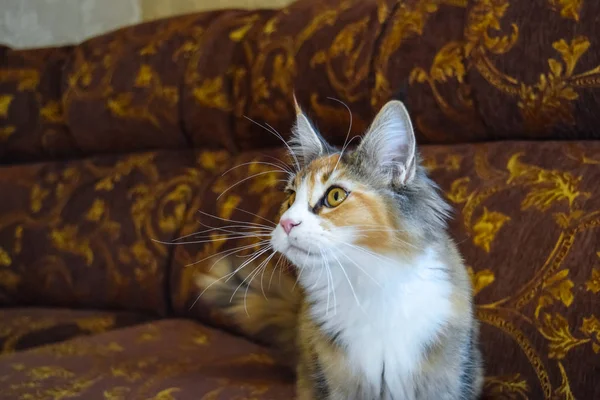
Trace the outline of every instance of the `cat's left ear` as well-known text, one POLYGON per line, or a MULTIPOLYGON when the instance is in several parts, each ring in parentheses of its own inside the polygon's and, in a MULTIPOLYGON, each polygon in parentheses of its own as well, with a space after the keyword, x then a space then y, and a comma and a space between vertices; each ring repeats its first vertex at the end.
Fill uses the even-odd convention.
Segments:
POLYGON ((296 122, 292 132, 292 137, 289 143, 291 150, 302 166, 308 165, 313 160, 331 152, 331 147, 320 135, 313 126, 298 104, 294 94, 294 105, 296 113, 296 122))
POLYGON ((409 114, 403 103, 393 99, 387 103, 376 116, 359 147, 363 161, 369 163, 369 169, 373 170, 389 179, 396 184, 404 185, 409 183, 414 179, 416 172, 416 141, 413 128, 409 114))

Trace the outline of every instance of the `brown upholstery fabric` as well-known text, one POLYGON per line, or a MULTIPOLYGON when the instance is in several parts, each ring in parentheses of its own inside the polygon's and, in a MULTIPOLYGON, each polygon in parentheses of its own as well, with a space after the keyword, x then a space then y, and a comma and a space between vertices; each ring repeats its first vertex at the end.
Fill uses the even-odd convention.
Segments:
POLYGON ((5 162, 37 159, 43 156, 51 157, 60 155, 71 154, 76 147, 67 124, 63 117, 61 103, 62 93, 61 76, 73 47, 65 47, 23 51, 14 51, 7 49, 0 51, 0 161, 5 162))
POLYGON ((598 138, 598 87, 600 56, 594 41, 600 30, 593 16, 600 14, 600 3, 594 1, 424 0, 304 0, 278 11, 222 11, 178 17, 127 28, 72 47, 34 51, 5 50, 0 65, 0 158, 3 162, 100 153, 188 147, 224 147, 232 151, 277 145, 275 137, 243 117, 271 125, 287 137, 293 117, 292 91, 326 133, 338 143, 345 137, 349 119, 345 107, 328 96, 346 102, 354 112, 353 134, 360 133, 377 109, 409 83, 408 98, 422 143, 454 143, 495 139, 598 138))
POLYGON ((11 166, 0 169, 0 192, 11 193, 0 202, 0 303, 6 305, 37 305, 72 306, 98 308, 107 307, 165 313, 168 308, 165 290, 165 274, 169 263, 170 249, 154 240, 170 241, 177 236, 192 198, 199 195, 208 172, 201 167, 206 157, 191 151, 140 153, 121 157, 107 156, 68 162, 57 162, 11 166))
POLYGON ((148 321, 148 316, 138 314, 60 309, 34 308, 14 308, 0 310, 0 354, 6 354, 63 341, 77 336, 98 334, 114 329, 125 327, 148 321))
MULTIPOLYGON (((244 242, 168 246, 158 243, 224 223, 197 211, 247 221, 276 220, 281 195, 275 188, 279 178, 267 164, 248 164, 222 175, 234 166, 283 154, 275 129, 288 138, 293 118, 293 91, 326 137, 339 145, 347 135, 350 119, 342 100, 352 109, 351 136, 361 132, 383 102, 406 92, 421 145, 429 168, 458 212, 450 227, 472 271, 487 371, 487 398, 599 398, 600 310, 600 179, 599 28, 600 1, 584 0, 302 0, 282 10, 222 11, 182 16, 127 28, 69 47, 22 51, 0 47, 0 305, 16 307, 35 305, 128 310, 199 318, 227 326, 227 321, 195 302, 194 270, 209 267, 208 257, 244 242)), ((289 398, 291 386, 257 347, 179 320, 96 335, 29 351, 16 351, 33 345, 97 331, 78 325, 78 316, 47 314, 52 323, 39 318, 45 312, 17 309, 0 313, 1 343, 11 354, 0 356, 0 387, 10 382, 11 398, 177 398, 289 398), (206 334, 212 340, 193 343, 194 337, 206 334)), ((110 330, 130 323, 116 319, 110 330)))
POLYGON ((240 339, 201 326, 191 321, 175 320, 162 321, 71 340, 61 343, 7 355, 0 357, 0 380, 2 384, 2 397, 6 399, 36 398, 122 399, 139 400, 156 399, 199 400, 228 399, 290 399, 293 395, 293 380, 290 374, 276 364, 264 349, 240 339))
MULTIPOLYGON (((422 150, 427 166, 456 211, 451 227, 452 235, 458 243, 471 273, 476 292, 477 314, 482 323, 482 343, 486 365, 486 393, 493 397, 505 393, 510 398, 562 398, 568 392, 579 398, 595 398, 600 396, 600 387, 592 383, 592 377, 600 374, 598 359, 600 352, 600 244, 600 198, 597 194, 597 184, 600 180, 600 143, 572 144, 557 142, 507 142, 491 144, 449 146, 424 146, 422 150)), ((200 208, 221 218, 269 224, 259 217, 275 221, 282 195, 272 188, 281 174, 267 173, 241 183, 216 200, 223 191, 240 180, 273 168, 251 163, 221 177, 212 184, 212 192, 203 194, 200 208), (254 218, 241 210, 258 214, 254 218)), ((191 267, 184 267, 223 250, 257 242, 252 239, 231 243, 220 242, 177 246, 171 279, 174 311, 181 315, 211 317, 196 301, 198 294, 192 283, 195 268, 209 268, 219 257, 214 257, 191 267)), ((238 164, 272 160, 258 153, 247 154, 234 161, 238 164)), ((187 225, 181 234, 188 234, 206 228, 186 217, 187 225)), ((201 215, 200 222, 205 225, 222 226, 226 223, 201 215)), ((281 156, 282 152, 271 152, 270 156, 281 156)), ((272 277, 265 276, 265 286, 272 277)))

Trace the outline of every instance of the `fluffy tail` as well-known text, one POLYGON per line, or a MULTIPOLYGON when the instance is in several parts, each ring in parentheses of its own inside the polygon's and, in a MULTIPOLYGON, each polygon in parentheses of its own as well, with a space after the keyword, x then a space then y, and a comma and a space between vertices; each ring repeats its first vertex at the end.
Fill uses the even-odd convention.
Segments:
POLYGON ((249 264, 238 270, 243 260, 237 257, 229 257, 218 262, 208 271, 200 274, 196 281, 201 291, 201 296, 200 300, 212 306, 218 307, 221 312, 232 319, 242 332, 250 337, 270 342, 281 354, 286 361, 294 363, 296 356, 296 330, 301 301, 301 294, 299 288, 294 286, 294 279, 286 273, 274 273, 273 269, 268 269, 263 273, 256 273, 257 264, 249 264))

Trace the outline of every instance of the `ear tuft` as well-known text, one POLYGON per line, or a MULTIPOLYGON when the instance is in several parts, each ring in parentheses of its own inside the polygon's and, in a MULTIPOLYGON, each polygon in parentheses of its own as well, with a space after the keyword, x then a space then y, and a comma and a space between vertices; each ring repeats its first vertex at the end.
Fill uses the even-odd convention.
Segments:
POLYGON ((324 155, 329 152, 331 148, 320 135, 313 126, 298 104, 294 94, 294 104, 296 112, 296 122, 292 130, 292 137, 289 143, 292 155, 296 157, 301 166, 305 166, 315 159, 324 155))
POLYGON ((395 184, 404 185, 409 183, 413 180, 416 173, 416 141, 413 128, 409 114, 402 102, 395 100, 391 100, 383 107, 374 119, 359 148, 365 162, 369 163, 369 168, 391 180, 395 184))

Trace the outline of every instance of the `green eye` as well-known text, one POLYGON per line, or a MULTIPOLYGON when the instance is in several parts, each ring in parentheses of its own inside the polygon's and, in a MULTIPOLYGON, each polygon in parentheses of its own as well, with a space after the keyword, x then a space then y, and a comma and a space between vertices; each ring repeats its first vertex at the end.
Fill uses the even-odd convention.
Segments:
POLYGON ((338 187, 334 187, 329 190, 325 198, 325 205, 328 207, 333 208, 338 206, 347 198, 348 194, 344 189, 338 187))

